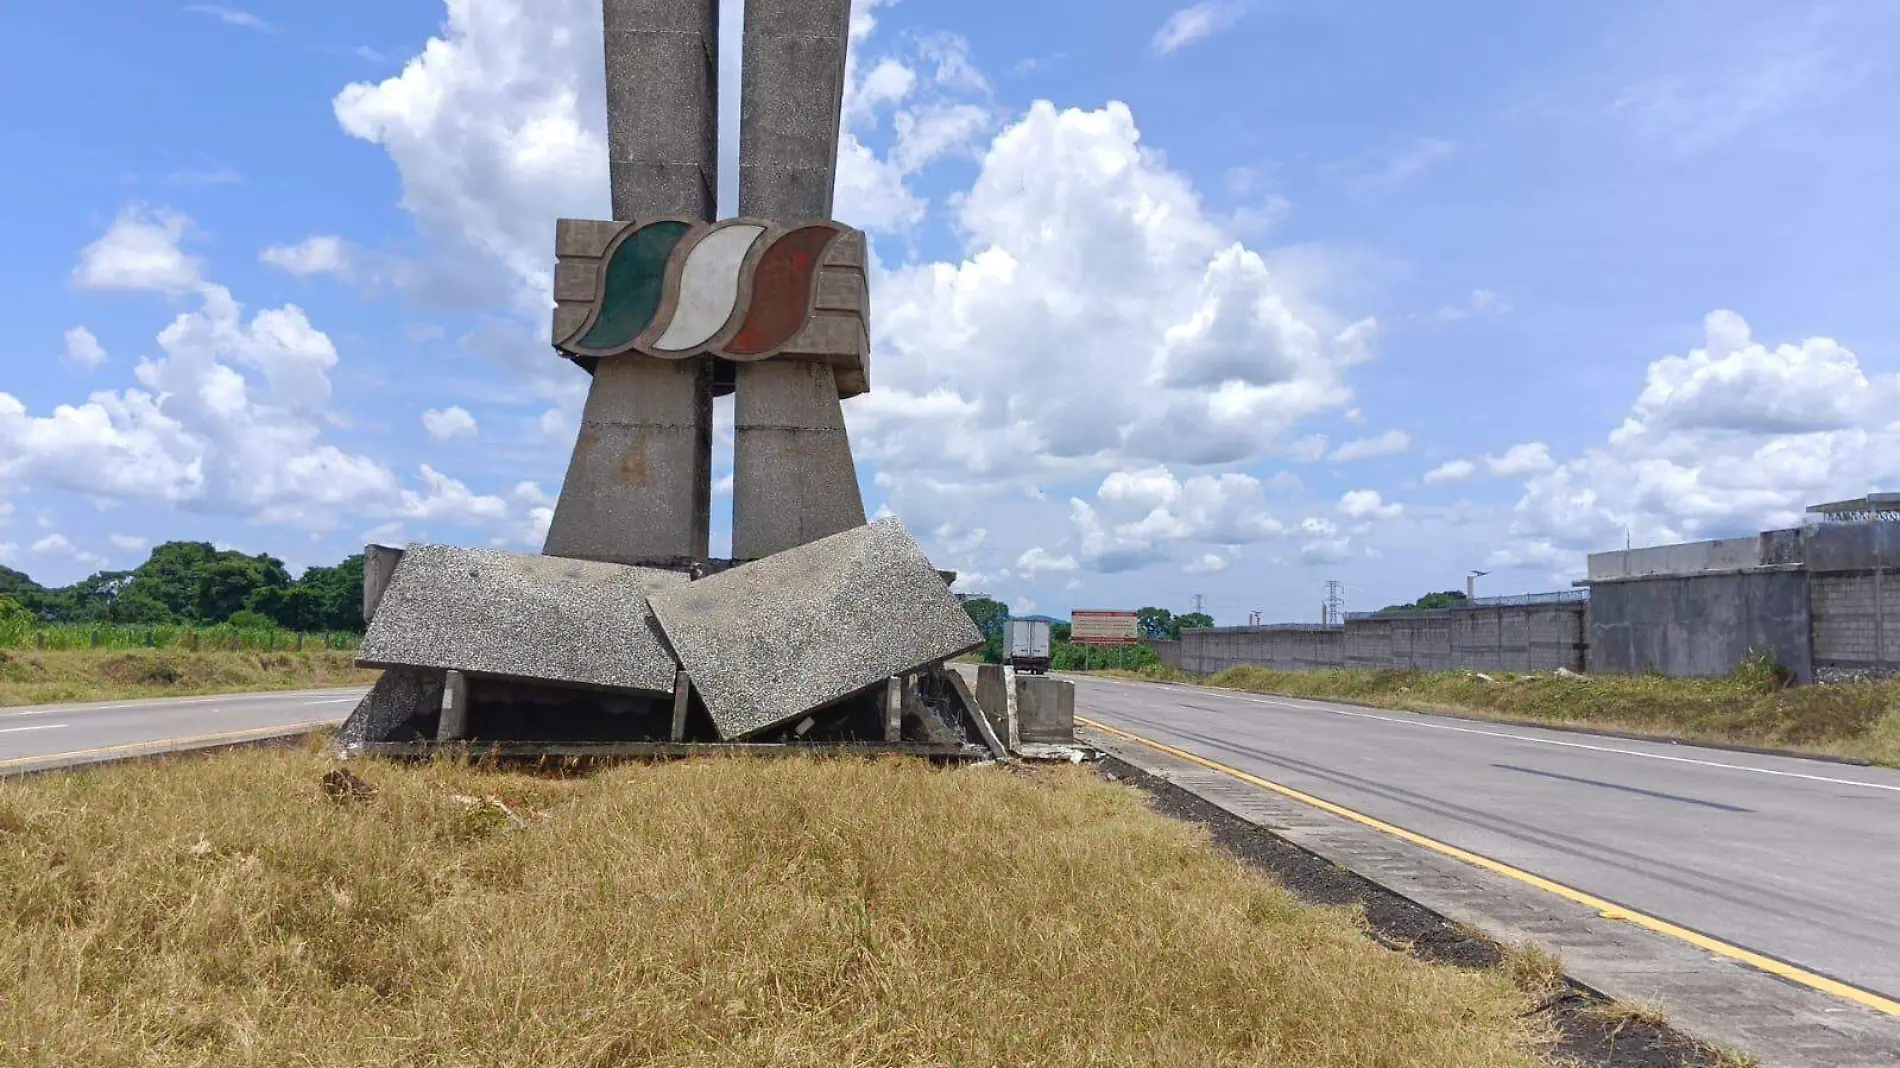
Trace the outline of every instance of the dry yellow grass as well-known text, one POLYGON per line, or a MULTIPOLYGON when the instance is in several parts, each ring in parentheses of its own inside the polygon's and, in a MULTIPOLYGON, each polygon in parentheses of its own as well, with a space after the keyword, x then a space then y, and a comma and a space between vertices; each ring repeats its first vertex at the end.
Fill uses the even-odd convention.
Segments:
POLYGON ((1549 1037, 1515 1016, 1531 1003, 1503 969, 1478 974, 1423 964, 1368 941, 1349 912, 1312 908, 1208 847, 1199 832, 1149 812, 1134 793, 1075 768, 1026 776, 994 767, 941 770, 897 760, 727 759, 623 767, 584 778, 549 780, 452 765, 355 767, 380 792, 368 803, 334 804, 318 786, 326 765, 314 752, 250 750, 0 783, 0 1062, 10 1066, 246 1066, 495 1065, 573 1068, 631 1065, 1354 1065, 1493 1068, 1537 1064, 1549 1037))
POLYGON ((367 685, 378 673, 355 668, 353 651, 312 650, 299 652, 226 651, 191 651, 176 649, 98 649, 37 651, 12 649, 0 651, 0 706, 335 686, 367 685))

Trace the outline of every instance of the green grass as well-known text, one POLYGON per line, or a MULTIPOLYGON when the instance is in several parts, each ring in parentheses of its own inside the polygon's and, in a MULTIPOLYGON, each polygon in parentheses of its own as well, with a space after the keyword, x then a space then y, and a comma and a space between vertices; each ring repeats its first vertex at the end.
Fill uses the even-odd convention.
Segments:
POLYGON ((233 651, 226 649, 173 648, 0 649, 0 706, 358 685, 371 683, 378 673, 357 668, 351 651, 307 647, 303 652, 233 651))
MULTIPOLYGON (((1282 672, 1253 667, 1232 668, 1203 681, 1214 686, 1264 693, 1351 701, 1387 708, 1427 712, 1446 711, 1482 717, 1591 727, 1675 738, 1784 748, 1864 759, 1900 767, 1900 682, 1786 687, 1768 666, 1754 665, 1725 680, 1629 676, 1490 675, 1489 681, 1471 672, 1339 671, 1282 672)), ((1138 677, 1181 681, 1186 677, 1165 669, 1138 677)))
POLYGON ((319 785, 330 765, 313 750, 251 750, 137 763, 0 783, 0 1064, 31 1066, 428 1066, 1015 1065, 1527 1068, 1543 1062, 1552 1036, 1507 968, 1468 972, 1422 962, 1369 940, 1355 912, 1314 907, 1211 847, 1206 832, 1150 812, 1139 794, 1082 769, 937 768, 906 760, 720 758, 623 766, 583 777, 539 778, 454 764, 350 764, 377 791, 367 802, 333 803, 319 785))
POLYGON ((296 651, 316 649, 346 650, 356 648, 361 635, 346 631, 303 633, 273 628, 243 628, 226 625, 206 626, 107 624, 43 624, 35 621, 0 617, 0 649, 69 650, 154 648, 196 650, 227 650, 296 651))

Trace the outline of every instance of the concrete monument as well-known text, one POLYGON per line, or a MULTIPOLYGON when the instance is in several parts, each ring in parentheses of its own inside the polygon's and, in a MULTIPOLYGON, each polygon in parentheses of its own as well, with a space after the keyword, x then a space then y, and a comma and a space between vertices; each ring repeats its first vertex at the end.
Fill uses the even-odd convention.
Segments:
POLYGON ((604 0, 613 221, 557 220, 551 343, 593 376, 583 420, 542 556, 426 545, 368 551, 365 584, 366 634, 358 662, 386 672, 340 733, 346 751, 419 752, 448 741, 532 754, 692 743, 864 742, 915 746, 934 753, 1004 752, 948 659, 981 645, 982 636, 897 519, 866 524, 839 401, 869 390, 865 235, 829 218, 849 13, 849 0, 748 0, 746 33, 739 217, 715 222, 717 0, 604 0), (709 560, 711 397, 724 381, 736 389, 734 560, 709 560))

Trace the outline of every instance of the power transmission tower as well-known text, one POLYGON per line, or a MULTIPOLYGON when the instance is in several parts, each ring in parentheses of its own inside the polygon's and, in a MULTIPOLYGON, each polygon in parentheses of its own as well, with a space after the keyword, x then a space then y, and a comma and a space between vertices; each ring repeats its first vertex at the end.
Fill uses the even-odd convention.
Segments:
POLYGON ((1204 613, 1204 595, 1197 592, 1194 596, 1194 613, 1199 614, 1204 613))
POLYGON ((1327 580, 1327 596, 1323 604, 1323 624, 1328 625, 1339 625, 1343 622, 1344 610, 1343 584, 1336 580, 1327 580))

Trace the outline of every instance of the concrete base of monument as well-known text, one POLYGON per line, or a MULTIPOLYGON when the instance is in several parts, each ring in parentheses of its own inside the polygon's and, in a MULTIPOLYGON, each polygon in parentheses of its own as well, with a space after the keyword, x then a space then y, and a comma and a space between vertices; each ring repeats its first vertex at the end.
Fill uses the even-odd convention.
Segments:
POLYGON ((882 520, 751 562, 689 560, 672 569, 429 545, 366 552, 365 611, 370 620, 358 662, 385 672, 338 733, 342 752, 401 754, 457 746, 525 757, 602 753, 602 745, 653 756, 700 751, 709 746, 866 747, 937 754, 1006 755, 972 699, 942 665, 983 641, 947 585, 896 520, 882 520))

